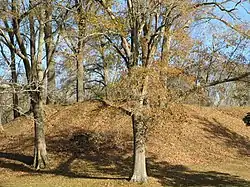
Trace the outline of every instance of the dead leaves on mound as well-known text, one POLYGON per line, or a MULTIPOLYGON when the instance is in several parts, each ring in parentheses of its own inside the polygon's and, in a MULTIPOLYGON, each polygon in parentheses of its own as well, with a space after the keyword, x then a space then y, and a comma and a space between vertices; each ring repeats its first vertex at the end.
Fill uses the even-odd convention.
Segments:
MULTIPOLYGON (((175 164, 194 164, 201 163, 206 164, 249 156, 243 153, 249 152, 249 141, 250 133, 242 123, 240 116, 244 114, 246 108, 231 109, 218 109, 188 105, 173 104, 160 110, 152 108, 150 113, 153 114, 148 136, 147 147, 149 157, 153 157, 159 160, 175 164), (222 134, 220 129, 224 129, 222 134)), ((76 153, 83 154, 87 152, 91 154, 106 155, 108 160, 108 155, 116 154, 132 156, 132 126, 131 117, 126 115, 113 107, 105 106, 99 102, 83 102, 68 106, 50 106, 46 107, 46 137, 48 152, 57 152, 62 155, 67 153, 72 154, 76 153)), ((23 149, 32 151, 33 125, 32 120, 23 117, 6 125, 6 134, 1 136, 0 148, 19 151, 23 149), (15 146, 16 142, 20 142, 19 147, 15 146), (27 145, 24 141, 28 142, 27 145)))

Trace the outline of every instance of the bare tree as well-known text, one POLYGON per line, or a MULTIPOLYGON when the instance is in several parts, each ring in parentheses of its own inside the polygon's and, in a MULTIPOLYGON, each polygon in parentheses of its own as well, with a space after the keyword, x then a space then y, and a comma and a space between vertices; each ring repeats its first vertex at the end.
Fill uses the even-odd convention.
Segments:
POLYGON ((13 30, 11 31, 15 37, 17 45, 14 45, 8 38, 6 34, 3 30, 7 28, 1 28, 0 32, 1 38, 1 42, 10 48, 22 59, 25 69, 27 81, 26 83, 27 91, 30 95, 31 107, 34 117, 35 138, 34 147, 34 168, 39 169, 47 164, 47 156, 45 140, 44 131, 44 126, 43 107, 42 96, 44 88, 43 82, 44 78, 44 73, 42 67, 42 61, 44 38, 44 24, 45 16, 44 7, 42 2, 34 2, 30 0, 28 10, 21 12, 22 9, 26 9, 27 7, 20 7, 26 5, 19 1, 15 1, 13 0, 10 4, 11 9, 7 11, 13 13, 9 15, 11 15, 13 24, 13 30), (20 26, 22 21, 28 17, 29 15, 30 38, 30 54, 28 53, 27 46, 26 38, 28 34, 22 31, 20 26), (37 36, 35 30, 35 26, 34 21, 35 17, 39 22, 38 29, 39 37, 37 48, 35 41, 37 36))
MULTIPOLYGON (((11 79, 12 83, 17 84, 17 79, 16 60, 16 56, 15 52, 11 46, 14 46, 15 44, 15 40, 13 30, 14 19, 8 19, 7 17, 3 17, 2 20, 6 29, 7 33, 6 37, 8 37, 8 40, 10 45, 9 46, 7 42, 6 45, 11 53, 10 58, 9 60, 7 56, 6 56, 3 48, 4 48, 2 44, 0 44, 1 49, 1 53, 9 67, 10 67, 11 73, 11 79)), ((13 93, 12 95, 13 105, 13 114, 14 118, 16 118, 20 116, 20 114, 18 108, 19 103, 18 101, 18 97, 17 93, 13 93)), ((5 10, 7 8, 3 6, 5 10)))

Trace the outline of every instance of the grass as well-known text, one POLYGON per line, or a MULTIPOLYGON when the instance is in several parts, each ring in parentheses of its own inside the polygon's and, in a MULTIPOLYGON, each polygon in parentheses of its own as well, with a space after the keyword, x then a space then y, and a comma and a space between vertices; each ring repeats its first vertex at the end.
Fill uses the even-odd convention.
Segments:
MULTIPOLYGON (((78 174, 74 172, 65 170, 51 170, 35 171, 31 169, 26 165, 22 163, 11 162, 1 163, 1 167, 6 167, 6 171, 0 174, 1 179, 0 186, 5 187, 17 186, 26 187, 45 187, 54 186, 71 187, 77 186, 98 187, 107 186, 111 187, 120 186, 132 187, 165 186, 243 186, 247 187, 250 186, 250 181, 244 180, 244 175, 249 176, 249 168, 242 167, 242 162, 240 161, 237 163, 233 163, 226 165, 226 167, 211 166, 197 165, 188 167, 179 165, 173 166, 167 166, 162 163, 155 164, 151 163, 148 164, 150 168, 150 176, 149 183, 145 184, 134 184, 129 182, 125 176, 109 175, 104 173, 96 172, 92 173, 96 176, 90 176, 78 174), (238 175, 229 174, 233 171, 237 171, 238 175), (229 166, 231 171, 227 170, 229 166)), ((91 170, 91 167, 83 169, 87 169, 91 170)))

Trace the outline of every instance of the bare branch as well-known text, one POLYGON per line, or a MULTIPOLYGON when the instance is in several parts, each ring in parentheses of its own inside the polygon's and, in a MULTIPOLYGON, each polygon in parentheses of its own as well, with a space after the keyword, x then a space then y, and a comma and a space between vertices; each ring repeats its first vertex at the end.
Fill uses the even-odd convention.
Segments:
POLYGON ((223 4, 223 2, 221 3, 213 2, 209 2, 199 3, 194 5, 194 8, 197 8, 207 6, 214 5, 214 6, 219 8, 221 11, 225 12, 230 13, 236 10, 237 10, 237 6, 243 1, 241 0, 239 0, 234 6, 233 8, 229 9, 225 8, 222 4, 223 4))
POLYGON ((214 19, 219 21, 223 23, 230 28, 242 35, 248 39, 250 39, 250 35, 244 32, 238 28, 234 26, 228 22, 224 20, 223 19, 218 17, 215 15, 211 13, 212 16, 211 19, 214 19))
POLYGON ((111 43, 118 53, 119 53, 126 63, 128 65, 129 62, 127 58, 123 53, 113 42, 109 37, 110 36, 105 35, 105 38, 108 39, 109 42, 111 43))
POLYGON ((96 100, 101 102, 102 103, 106 106, 112 107, 120 110, 126 114, 130 116, 134 115, 133 114, 133 112, 128 109, 125 108, 121 106, 118 106, 106 100, 100 99, 96 99, 96 100))
POLYGON ((236 77, 223 79, 224 80, 217 80, 207 84, 201 87, 209 87, 224 83, 229 82, 238 81, 242 80, 242 79, 247 77, 250 76, 250 72, 247 72, 243 74, 236 77))

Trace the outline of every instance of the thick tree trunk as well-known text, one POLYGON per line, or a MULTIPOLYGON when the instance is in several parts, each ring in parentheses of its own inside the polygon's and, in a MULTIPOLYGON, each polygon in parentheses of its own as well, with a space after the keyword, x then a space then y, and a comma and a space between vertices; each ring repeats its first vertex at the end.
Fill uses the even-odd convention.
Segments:
POLYGON ((144 183, 142 182, 147 182, 146 161, 146 157, 145 155, 146 149, 145 145, 146 135, 146 127, 145 122, 143 119, 143 115, 140 113, 135 113, 137 114, 133 114, 132 119, 133 126, 134 146, 134 165, 133 174, 131 178, 131 181, 134 182, 139 182, 144 183))
POLYGON ((38 171, 41 167, 42 168, 46 167, 48 161, 46 147, 44 129, 44 123, 43 108, 43 104, 42 100, 41 93, 37 92, 33 93, 32 94, 32 105, 35 124, 34 129, 35 134, 34 147, 34 160, 33 165, 38 171))
POLYGON ((44 127, 43 102, 42 96, 43 96, 44 87, 42 63, 43 46, 44 38, 44 10, 41 10, 41 16, 39 22, 40 23, 39 34, 37 59, 33 62, 32 67, 32 87, 33 91, 31 91, 31 102, 34 118, 34 129, 35 133, 34 150, 34 160, 33 165, 38 171, 41 167, 42 168, 46 167, 48 161, 47 157, 46 144, 45 142, 44 127))
POLYGON ((142 112, 144 108, 149 106, 147 95, 148 91, 149 77, 147 74, 144 79, 144 81, 141 94, 139 101, 139 105, 136 112, 132 115, 133 132, 134 142, 134 155, 133 153, 134 159, 134 165, 133 174, 131 178, 132 183, 133 182, 138 182, 142 183, 147 182, 146 161, 146 129, 147 131, 146 117, 144 113, 142 112))

